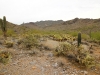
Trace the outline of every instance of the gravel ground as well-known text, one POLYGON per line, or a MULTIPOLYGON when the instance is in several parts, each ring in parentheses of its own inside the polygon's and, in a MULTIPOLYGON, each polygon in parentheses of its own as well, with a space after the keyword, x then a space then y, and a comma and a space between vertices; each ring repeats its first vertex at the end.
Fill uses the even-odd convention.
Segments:
MULTIPOLYGON (((13 54, 12 61, 11 61, 7 64, 5 65, 1 63, 0 64, 0 75, 100 75, 100 69, 93 69, 89 70, 88 68, 88 70, 84 68, 80 68, 80 66, 75 62, 70 62, 70 60, 66 58, 62 57, 58 57, 54 56, 52 52, 53 52, 52 50, 48 50, 42 49, 41 51, 38 49, 28 50, 14 49, 10 48, 12 49, 5 48, 1 46, 0 45, 0 50, 7 50, 11 52, 13 54)), ((54 45, 54 42, 53 43, 54 45)))

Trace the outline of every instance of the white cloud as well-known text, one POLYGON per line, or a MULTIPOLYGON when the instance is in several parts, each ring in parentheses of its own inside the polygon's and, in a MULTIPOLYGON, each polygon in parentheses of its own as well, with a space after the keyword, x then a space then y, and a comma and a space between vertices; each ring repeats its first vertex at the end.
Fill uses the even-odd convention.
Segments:
POLYGON ((100 10, 100 0, 0 0, 0 18, 4 16, 4 15, 6 16, 8 21, 15 23, 20 24, 23 22, 27 22, 32 21, 32 22, 42 20, 59 20, 57 19, 67 20, 72 19, 76 17, 83 18, 100 18, 100 14, 99 16, 100 10))

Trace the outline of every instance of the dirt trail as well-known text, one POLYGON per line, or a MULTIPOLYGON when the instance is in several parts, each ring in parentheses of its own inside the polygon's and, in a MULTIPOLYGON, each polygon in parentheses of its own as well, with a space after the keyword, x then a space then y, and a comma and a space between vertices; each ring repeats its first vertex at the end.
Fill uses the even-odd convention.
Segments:
POLYGON ((53 51, 52 51, 55 47, 59 45, 60 44, 56 41, 50 40, 48 40, 41 43, 41 45, 42 43, 44 47, 46 47, 50 48, 50 50, 42 49, 42 51, 38 50, 40 49, 35 49, 35 48, 31 50, 26 51, 26 50, 15 49, 11 48, 12 49, 8 48, 10 49, 6 48, 3 48, 3 50, 7 50, 11 52, 12 52, 13 56, 11 63, 10 61, 9 64, 4 65, 0 63, 0 75, 100 75, 100 71, 98 74, 98 71, 94 70, 88 70, 90 71, 83 69, 78 68, 81 67, 78 64, 73 62, 73 63, 69 61, 69 59, 62 57, 56 57, 53 55, 53 51))
POLYGON ((43 46, 48 48, 52 50, 53 49, 55 49, 58 45, 59 47, 59 43, 60 42, 51 40, 47 40, 40 43, 43 45, 43 46))

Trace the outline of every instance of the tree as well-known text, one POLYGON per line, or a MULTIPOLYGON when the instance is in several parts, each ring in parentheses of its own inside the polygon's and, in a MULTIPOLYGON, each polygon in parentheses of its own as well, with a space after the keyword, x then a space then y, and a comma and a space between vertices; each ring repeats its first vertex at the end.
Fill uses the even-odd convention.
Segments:
POLYGON ((6 36, 7 30, 7 25, 6 18, 7 17, 3 16, 3 20, 1 19, 0 18, 0 23, 3 34, 5 39, 6 39, 7 35, 6 36))

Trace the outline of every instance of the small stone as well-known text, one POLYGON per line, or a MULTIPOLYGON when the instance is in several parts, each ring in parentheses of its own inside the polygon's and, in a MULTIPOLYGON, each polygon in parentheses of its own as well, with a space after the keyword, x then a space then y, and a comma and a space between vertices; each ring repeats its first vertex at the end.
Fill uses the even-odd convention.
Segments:
POLYGON ((99 72, 96 72, 96 74, 99 74, 99 72))
POLYGON ((82 73, 84 73, 84 71, 79 71, 82 73))
POLYGON ((13 63, 13 65, 17 65, 17 63, 13 63))
POLYGON ((68 75, 70 74, 65 74, 68 75))
POLYGON ((58 63, 57 62, 53 65, 51 65, 55 68, 59 67, 58 66, 58 63))
POLYGON ((54 75, 58 75, 58 74, 55 70, 54 75))
POLYGON ((38 67, 35 66, 33 66, 32 69, 34 70, 38 67))
POLYGON ((84 71, 84 75, 87 75, 89 73, 86 71, 84 71))
POLYGON ((97 69, 94 70, 97 71, 97 69))
POLYGON ((44 67, 41 67, 42 72, 46 71, 45 70, 44 67))
POLYGON ((48 57, 53 57, 53 53, 49 53, 51 54, 48 54, 48 57))
POLYGON ((63 71, 67 70, 65 69, 64 67, 63 71))
POLYGON ((75 74, 70 74, 73 75, 75 74))
POLYGON ((46 65, 46 67, 50 67, 50 65, 46 65))
POLYGON ((51 62, 54 62, 54 59, 51 59, 51 62))
POLYGON ((28 64, 33 65, 35 64, 35 62, 31 62, 28 64))

